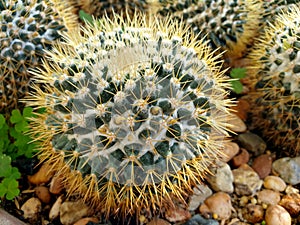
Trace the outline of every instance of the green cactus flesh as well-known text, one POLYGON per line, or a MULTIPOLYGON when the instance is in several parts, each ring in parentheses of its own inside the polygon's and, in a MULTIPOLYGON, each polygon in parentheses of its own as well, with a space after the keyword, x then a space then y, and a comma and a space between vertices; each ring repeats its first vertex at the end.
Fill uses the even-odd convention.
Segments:
POLYGON ((59 32, 66 29, 62 18, 61 18, 51 2, 43 0, 16 0, 6 1, 0 0, 0 81, 0 112, 5 112, 18 106, 18 100, 28 94, 29 84, 31 76, 28 71, 28 68, 33 68, 37 66, 41 63, 41 58, 45 55, 44 50, 49 50, 52 42, 60 37, 59 32))
POLYGON ((68 174, 71 193, 81 192, 86 198, 98 202, 106 214, 118 211, 130 213, 149 207, 155 208, 174 198, 181 199, 192 190, 190 185, 200 182, 208 171, 208 165, 218 158, 224 139, 227 135, 227 124, 228 108, 233 102, 225 97, 227 93, 224 89, 229 86, 227 79, 216 64, 220 62, 212 54, 206 44, 184 39, 183 34, 188 31, 172 20, 163 23, 156 20, 148 24, 143 16, 135 16, 134 23, 119 22, 120 18, 113 22, 105 20, 96 27, 86 28, 82 37, 74 34, 67 37, 68 43, 57 48, 51 56, 55 70, 49 67, 39 78, 49 83, 49 94, 38 89, 29 104, 40 107, 46 107, 48 114, 32 123, 33 134, 45 133, 52 138, 47 137, 45 142, 49 141, 42 150, 42 158, 56 164, 61 159, 73 172, 74 182, 68 174))
POLYGON ((261 110, 254 109, 256 125, 258 128, 263 129, 264 135, 275 141, 275 145, 282 145, 285 149, 290 150, 295 153, 299 152, 300 148, 300 58, 299 52, 300 46, 300 40, 299 19, 300 11, 298 7, 294 6, 290 6, 290 11, 279 15, 275 24, 267 28, 264 38, 255 46, 255 50, 252 54, 252 59, 260 62, 258 74, 256 76, 257 81, 256 86, 256 101, 254 104, 259 106, 261 110))

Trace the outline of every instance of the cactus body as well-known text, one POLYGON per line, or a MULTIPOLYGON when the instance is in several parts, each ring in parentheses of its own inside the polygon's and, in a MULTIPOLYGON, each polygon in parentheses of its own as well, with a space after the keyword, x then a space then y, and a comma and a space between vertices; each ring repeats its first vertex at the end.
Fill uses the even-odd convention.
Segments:
POLYGON ((0 112, 5 113, 16 107, 20 107, 18 100, 28 94, 30 75, 27 68, 33 68, 38 66, 44 54, 44 50, 49 50, 51 45, 56 40, 60 37, 60 32, 67 29, 75 26, 76 21, 73 15, 69 12, 70 8, 62 8, 59 2, 55 1, 41 0, 26 1, 16 0, 6 1, 0 0, 0 64, 0 112))
POLYGON ((45 107, 48 111, 32 122, 33 135, 44 142, 41 152, 41 159, 49 162, 66 177, 70 194, 79 193, 86 199, 94 203, 108 215, 112 213, 131 214, 147 209, 157 210, 176 199, 183 201, 186 194, 191 192, 191 186, 200 182, 208 171, 208 167, 218 156, 227 135, 227 124, 228 108, 233 102, 226 98, 229 83, 217 64, 219 59, 214 57, 206 43, 184 38, 187 28, 171 20, 163 22, 157 19, 148 21, 143 15, 135 15, 132 22, 124 22, 119 16, 112 20, 101 20, 96 26, 84 29, 82 35, 73 33, 66 37, 67 44, 58 46, 50 56, 53 61, 50 65, 45 65, 47 70, 35 73, 38 79, 48 83, 47 92, 37 89, 28 104, 37 107, 45 107))
POLYGON ((299 55, 300 43, 299 20, 300 12, 299 7, 295 5, 291 5, 288 11, 283 13, 276 17, 276 22, 267 27, 264 35, 254 47, 254 49, 250 56, 251 61, 254 63, 250 70, 255 81, 256 90, 252 94, 255 102, 253 102, 254 126, 259 129, 261 129, 266 137, 274 141, 275 145, 283 147, 285 151, 291 151, 291 153, 297 153, 300 149, 300 59, 299 55))
POLYGON ((262 5, 259 1, 251 0, 232 0, 228 1, 222 0, 188 0, 184 1, 171 1, 171 4, 167 1, 161 1, 162 7, 157 12, 164 16, 169 14, 176 18, 181 19, 187 23, 200 38, 205 37, 206 39, 211 41, 211 46, 215 49, 220 48, 227 51, 226 54, 227 58, 240 58, 245 54, 247 45, 251 45, 252 40, 257 33, 262 5))

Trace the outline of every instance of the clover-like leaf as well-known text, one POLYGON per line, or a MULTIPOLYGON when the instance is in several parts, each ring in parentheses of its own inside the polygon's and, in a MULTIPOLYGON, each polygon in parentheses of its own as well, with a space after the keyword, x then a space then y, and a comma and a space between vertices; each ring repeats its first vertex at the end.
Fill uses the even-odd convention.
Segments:
POLYGON ((19 122, 23 120, 24 119, 19 110, 15 109, 12 111, 12 114, 10 118, 11 123, 12 123, 14 124, 19 122))
POLYGON ((1 154, 0 157, 0 177, 9 177, 11 173, 12 169, 11 162, 11 157, 4 154, 1 154))
POLYGON ((246 75, 246 69, 244 68, 233 68, 230 73, 230 76, 233 78, 238 78, 240 79, 245 77, 246 75))
POLYGON ((0 116, 0 129, 2 129, 2 128, 6 123, 4 122, 6 122, 5 118, 1 113, 0 116))
POLYGON ((30 107, 25 107, 23 110, 23 118, 26 119, 33 116, 33 109, 30 107))
POLYGON ((6 198, 7 200, 11 200, 13 199, 17 196, 19 195, 20 191, 18 187, 19 186, 18 181, 12 178, 4 178, 0 184, 0 197, 4 197, 6 194, 6 198))

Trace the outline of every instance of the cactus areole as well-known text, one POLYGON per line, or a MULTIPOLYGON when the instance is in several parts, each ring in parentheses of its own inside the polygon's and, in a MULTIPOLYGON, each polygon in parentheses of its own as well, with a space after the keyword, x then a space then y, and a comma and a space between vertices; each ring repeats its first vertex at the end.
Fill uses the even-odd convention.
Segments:
POLYGON ((208 166, 220 156, 224 140, 228 136, 227 125, 228 108, 233 102, 226 98, 228 83, 221 68, 219 58, 214 56, 206 43, 202 43, 190 35, 191 39, 183 38, 187 28, 168 19, 164 22, 154 19, 149 22, 143 15, 135 15, 133 20, 129 23, 116 16, 115 20, 101 20, 90 27, 83 29, 81 35, 74 33, 66 37, 66 44, 61 43, 50 55, 52 62, 45 65, 45 71, 36 71, 37 78, 48 84, 46 92, 37 88, 28 101, 29 105, 46 108, 46 114, 41 115, 32 122, 32 134, 44 142, 41 152, 41 158, 53 164, 53 168, 65 174, 70 194, 78 193, 98 206, 107 214, 120 212, 124 214, 139 212, 144 209, 156 210, 175 199, 183 201, 187 193, 191 192, 193 184, 198 184, 208 171, 208 166))

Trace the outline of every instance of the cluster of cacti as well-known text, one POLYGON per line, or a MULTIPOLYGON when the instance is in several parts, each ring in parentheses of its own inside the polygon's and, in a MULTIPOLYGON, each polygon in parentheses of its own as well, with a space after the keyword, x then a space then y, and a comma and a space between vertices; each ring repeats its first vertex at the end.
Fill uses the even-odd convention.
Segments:
POLYGON ((106 15, 110 18, 112 18, 114 14, 123 14, 134 15, 135 10, 136 11, 143 12, 147 11, 149 6, 148 4, 149 0, 113 0, 105 1, 99 0, 79 0, 79 7, 87 13, 94 16, 96 18, 101 18, 105 15, 106 15))
POLYGON ((227 136, 229 108, 233 103, 227 96, 228 80, 221 69, 220 56, 214 56, 206 42, 197 41, 191 34, 190 39, 186 38, 187 28, 171 19, 163 21, 156 19, 148 21, 145 16, 135 15, 131 22, 127 22, 116 16, 111 20, 100 20, 93 26, 83 29, 81 33, 71 33, 66 36, 67 44, 61 43, 50 55, 51 62, 45 64, 45 71, 36 71, 36 79, 44 83, 46 87, 43 91, 37 87, 28 101, 29 106, 46 108, 46 112, 32 121, 32 133, 35 138, 42 141, 41 150, 41 160, 46 161, 65 176, 69 194, 78 193, 101 209, 107 215, 118 213, 123 215, 138 213, 142 210, 152 209, 153 213, 165 205, 172 204, 174 199, 183 201, 194 185, 200 182, 207 172, 210 164, 217 159, 227 136))
POLYGON ((71 8, 65 7, 64 3, 56 0, 12 0, 8 1, 0 0, 0 112, 5 113, 16 107, 20 107, 19 99, 24 97, 28 93, 30 78, 31 76, 28 69, 37 67, 41 62, 42 57, 45 55, 44 50, 49 50, 54 41, 60 37, 60 32, 69 28, 76 26, 76 17, 70 12, 71 8))
POLYGON ((162 6, 157 12, 164 16, 169 14, 174 18, 181 19, 191 27, 194 32, 201 38, 205 38, 210 41, 211 45, 214 49, 221 48, 221 50, 226 50, 226 57, 230 60, 233 58, 240 58, 245 54, 248 45, 251 45, 254 37, 257 33, 261 15, 262 3, 256 0, 197 0, 173 1, 170 3, 167 1, 160 1, 162 6))
POLYGON ((254 78, 256 87, 251 96, 253 100, 253 122, 255 127, 262 130, 264 136, 272 140, 278 148, 279 145, 285 151, 300 152, 300 50, 300 32, 299 28, 300 24, 299 18, 300 14, 299 6, 291 5, 288 11, 278 15, 275 19, 274 23, 265 28, 265 33, 254 47, 253 51, 249 56, 253 64, 249 71, 255 72, 251 75, 254 78))

